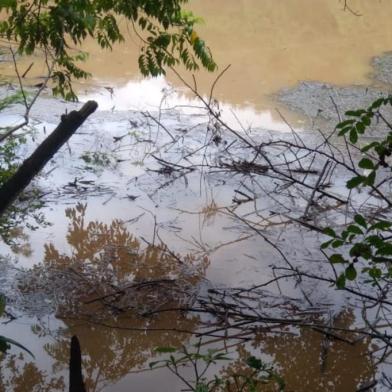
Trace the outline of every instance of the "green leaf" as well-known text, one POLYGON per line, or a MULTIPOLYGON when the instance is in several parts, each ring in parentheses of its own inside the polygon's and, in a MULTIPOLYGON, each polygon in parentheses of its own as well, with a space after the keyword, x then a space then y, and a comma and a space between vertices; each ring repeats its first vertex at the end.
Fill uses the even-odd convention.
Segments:
POLYGON ((207 385, 204 383, 198 383, 195 388, 195 392, 209 392, 209 390, 208 385, 207 385))
POLYGON ((374 169, 374 164, 371 160, 367 158, 364 158, 360 160, 358 164, 359 167, 365 169, 374 169))
POLYGON ((392 243, 388 242, 384 242, 382 246, 378 248, 377 252, 376 253, 377 255, 390 256, 392 255, 392 243))
POLYGON ((339 123, 336 127, 338 129, 342 129, 349 125, 351 125, 356 121, 353 119, 350 119, 343 121, 339 123))
POLYGON ((354 177, 347 181, 346 186, 348 189, 352 189, 358 186, 363 182, 364 178, 363 176, 356 176, 358 177, 354 177))
POLYGON ((352 128, 349 135, 349 139, 352 144, 355 144, 358 140, 358 134, 356 129, 352 128))
POLYGON ((354 217, 354 221, 359 225, 365 228, 367 228, 367 223, 365 219, 362 215, 358 214, 357 213, 354 217))
POLYGON ((329 240, 321 244, 321 249, 325 249, 329 247, 330 245, 334 240, 332 239, 330 240, 329 240))
POLYGON ((358 226, 354 225, 349 225, 346 230, 351 233, 358 234, 363 234, 363 232, 358 226))
POLYGON ((0 295, 0 317, 4 314, 6 305, 6 299, 4 295, 0 295))
POLYGON ((0 8, 4 8, 13 7, 16 5, 16 0, 0 0, 0 8))
POLYGON ((358 109, 360 110, 353 110, 347 111, 344 113, 348 116, 356 117, 360 117, 362 115, 367 113, 366 110, 362 109, 358 109))
POLYGON ((379 143, 377 142, 373 142, 371 143, 367 145, 366 145, 362 148, 361 149, 362 152, 366 152, 375 147, 379 145, 379 143))
POLYGON ((346 280, 345 274, 341 274, 337 279, 336 281, 336 285, 338 289, 342 289, 345 288, 346 280))
POLYGON ((364 123, 362 122, 358 122, 356 125, 356 129, 359 134, 363 134, 365 130, 366 127, 364 123))
POLYGON ((331 254, 333 255, 329 256, 329 261, 334 264, 341 263, 347 263, 347 262, 343 257, 341 254, 331 254))
POLYGON ((332 248, 337 248, 343 245, 344 243, 344 241, 339 239, 335 240, 332 243, 332 248))
POLYGON ((392 263, 392 259, 384 256, 374 256, 372 259, 373 262, 376 263, 383 263, 385 266, 385 263, 389 263, 390 264, 392 263))
POLYGON ((384 240, 378 236, 377 235, 373 235, 368 237, 367 236, 366 240, 370 245, 376 247, 376 248, 380 248, 384 243, 384 240))
POLYGON ((0 111, 4 110, 6 108, 14 104, 21 103, 23 103, 23 96, 21 92, 20 92, 13 94, 4 98, 0 99, 0 111))
POLYGON ((382 275, 382 273, 381 269, 374 267, 368 270, 368 272, 369 276, 376 280, 380 279, 382 275))
POLYGON ((345 276, 348 280, 352 281, 356 279, 357 275, 357 272, 355 268, 351 263, 346 269, 345 272, 345 276))
POLYGON ((365 126, 370 126, 371 122, 371 117, 370 119, 369 115, 366 115, 362 117, 362 121, 365 126))
POLYGON ((372 255, 371 249, 369 244, 363 243, 356 243, 358 244, 354 244, 349 253, 351 257, 364 257, 362 258, 369 260, 372 255))
POLYGON ((392 227, 392 222, 386 221, 378 221, 378 222, 372 225, 369 229, 370 230, 386 230, 392 227))
POLYGON ((31 54, 44 47, 54 54, 53 59, 56 71, 53 72, 53 92, 71 99, 77 98, 72 89, 72 79, 86 78, 87 74, 76 63, 84 58, 69 46, 80 46, 87 37, 93 37, 101 47, 111 49, 114 43, 125 40, 119 28, 119 21, 123 19, 138 26, 147 33, 139 56, 139 66, 142 74, 154 76, 165 73, 164 67, 182 63, 185 67, 194 71, 201 65, 209 71, 213 71, 217 68, 209 49, 201 38, 193 34, 194 40, 189 36, 200 19, 182 12, 184 0, 169 0, 165 1, 151 0, 123 1, 102 0, 92 1, 69 1, 59 0, 53 1, 1 0, 0 7, 13 7, 9 13, 5 13, 0 23, 2 38, 11 40, 18 45, 17 50, 20 55, 31 54), (188 58, 184 60, 181 55, 186 50, 190 51, 188 58), (68 45, 68 40, 75 45, 68 45))
POLYGON ((348 126, 344 128, 339 131, 338 134, 339 136, 343 136, 344 135, 353 129, 353 127, 352 126, 348 126))
POLYGON ((263 362, 259 359, 253 356, 250 356, 246 361, 247 365, 252 368, 258 370, 262 369, 263 365, 263 362))
POLYGON ((372 103, 371 108, 371 109, 375 109, 379 108, 382 104, 384 104, 385 99, 384 98, 380 98, 378 99, 372 103))
POLYGON ((349 231, 348 233, 345 229, 341 234, 342 239, 346 241, 347 241, 348 235, 349 237, 349 231))
POLYGON ((323 233, 328 236, 336 238, 334 237, 336 237, 336 233, 335 232, 332 228, 328 227, 327 227, 323 229, 323 233))
POLYGON ((225 354, 221 353, 219 354, 217 354, 214 358, 214 359, 219 360, 223 360, 227 361, 228 360, 232 360, 232 358, 226 356, 225 354))
POLYGON ((373 186, 376 178, 376 171, 374 170, 365 178, 364 183, 364 184, 369 186, 373 186))
POLYGON ((170 346, 166 347, 158 347, 154 349, 155 352, 160 353, 172 353, 177 351, 177 349, 173 347, 169 347, 170 346))

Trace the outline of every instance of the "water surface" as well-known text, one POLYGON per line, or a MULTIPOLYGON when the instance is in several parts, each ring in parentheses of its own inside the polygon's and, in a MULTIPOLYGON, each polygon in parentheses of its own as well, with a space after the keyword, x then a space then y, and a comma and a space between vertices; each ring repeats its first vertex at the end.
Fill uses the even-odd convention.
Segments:
MULTIPOLYGON (((156 111, 167 95, 167 106, 200 105, 171 72, 164 78, 143 80, 137 68, 139 40, 128 34, 125 26, 126 42, 115 46, 112 52, 103 51, 90 40, 84 47, 91 55, 84 67, 93 74, 92 79, 75 85, 83 99, 94 97, 107 112, 92 116, 91 120, 47 168, 47 175, 41 182, 53 191, 47 205, 46 216, 53 225, 37 231, 27 231, 27 245, 17 252, 7 251, 25 267, 40 263, 61 269, 71 264, 95 265, 112 260, 119 279, 149 279, 163 276, 182 276, 183 271, 176 258, 163 258, 160 250, 151 245, 157 226, 164 242, 180 256, 200 263, 193 283, 232 286, 250 285, 272 277, 269 266, 276 261, 277 255, 258 237, 227 216, 225 208, 233 205, 234 189, 242 189, 242 178, 215 174, 203 177, 197 172, 172 181, 146 169, 158 169, 156 162, 145 158, 154 148, 147 138, 163 139, 163 131, 128 109, 156 111), (90 165, 86 154, 96 149, 109 158, 109 164, 90 165), (129 135, 116 145, 112 138, 129 135)), ((274 97, 282 89, 291 87, 303 80, 321 81, 339 85, 372 84, 371 59, 392 48, 392 4, 386 1, 350 0, 350 6, 360 17, 343 8, 343 1, 325 0, 229 0, 223 1, 193 0, 189 6, 206 20, 198 29, 211 48, 222 71, 226 65, 232 64, 216 88, 216 95, 232 123, 278 130, 288 130, 275 107, 297 127, 307 127, 306 119, 281 106, 274 97)), ((161 345, 182 345, 192 341, 188 333, 198 326, 198 317, 177 317, 163 316, 150 322, 140 319, 118 321, 115 329, 79 320, 55 318, 65 314, 33 314, 17 319, 4 328, 4 334, 17 338, 36 353, 37 359, 9 357, 2 363, 5 374, 4 390, 31 390, 43 384, 47 390, 66 390, 69 336, 79 334, 84 351, 86 376, 91 390, 127 391, 131 382, 138 390, 154 390, 158 384, 161 391, 181 390, 181 383, 164 372, 129 374, 132 369, 147 366, 149 360, 157 358, 152 348, 161 345), (147 323, 158 332, 144 332, 147 323), (174 328, 183 332, 169 333, 166 328, 174 328), (120 329, 125 325, 136 330, 120 329)), ((313 390, 347 391, 372 378, 375 372, 374 365, 367 355, 368 341, 362 341, 354 346, 336 342, 325 342, 320 335, 300 330, 282 337, 266 334, 246 349, 276 362, 291 389, 298 392, 313 390), (303 384, 304 370, 309 383, 303 384)), ((199 135, 206 129, 204 117, 193 116, 181 109, 168 114, 165 124, 177 134, 198 124, 199 135)), ((199 72, 197 78, 199 91, 207 96, 216 75, 199 72)), ((51 117, 43 109, 34 116, 52 127, 65 107, 51 106, 57 113, 51 117)), ((296 254, 303 256, 304 245, 289 236, 284 239, 296 254)), ((338 314, 337 321, 348 327, 355 321, 349 310, 338 314)), ((43 70, 35 58, 31 76, 41 76, 43 70)), ((262 196, 262 208, 273 209, 273 201, 262 196)), ((186 147, 191 149, 201 137, 196 134, 186 147)), ((244 214, 249 206, 238 205, 238 211, 244 214)), ((284 224, 270 229, 283 232, 284 224)), ((189 80, 191 76, 181 69, 181 74, 189 80)), ((242 348, 233 356, 241 358, 242 348)))

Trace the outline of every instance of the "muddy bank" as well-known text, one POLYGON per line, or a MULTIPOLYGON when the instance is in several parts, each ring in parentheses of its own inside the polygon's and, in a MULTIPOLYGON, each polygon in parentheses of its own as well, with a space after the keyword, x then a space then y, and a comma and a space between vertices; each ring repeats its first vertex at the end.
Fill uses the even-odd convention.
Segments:
POLYGON ((346 111, 362 108, 367 108, 372 102, 381 97, 389 95, 392 90, 392 53, 386 53, 373 59, 371 63, 373 68, 371 75, 373 82, 368 85, 358 85, 340 86, 322 82, 323 81, 303 81, 294 87, 281 90, 277 95, 277 100, 286 105, 293 110, 303 114, 315 125, 325 125, 329 128, 334 126, 343 117, 346 111))
POLYGON ((278 96, 278 100, 282 102, 292 109, 302 113, 311 119, 324 119, 331 123, 337 123, 339 120, 339 115, 343 116, 345 111, 360 108, 366 108, 376 99, 389 94, 387 89, 382 90, 364 86, 355 86, 341 87, 319 82, 306 81, 301 83, 294 88, 282 90, 278 96))
POLYGON ((391 92, 392 88, 392 52, 387 52, 382 55, 373 58, 372 62, 372 66, 374 70, 372 76, 376 80, 380 81, 383 83, 390 85, 389 92, 391 92))

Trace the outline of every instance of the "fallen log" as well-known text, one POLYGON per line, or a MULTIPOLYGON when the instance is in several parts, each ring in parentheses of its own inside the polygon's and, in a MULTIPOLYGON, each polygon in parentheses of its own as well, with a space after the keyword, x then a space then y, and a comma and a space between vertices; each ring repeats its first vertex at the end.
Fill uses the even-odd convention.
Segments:
POLYGON ((16 172, 0 189, 0 216, 4 213, 7 208, 14 202, 17 197, 29 184, 32 180, 54 155, 69 139, 90 115, 97 109, 98 105, 95 101, 87 101, 79 111, 73 111, 68 114, 61 116, 61 122, 56 128, 37 148, 23 163, 16 172))

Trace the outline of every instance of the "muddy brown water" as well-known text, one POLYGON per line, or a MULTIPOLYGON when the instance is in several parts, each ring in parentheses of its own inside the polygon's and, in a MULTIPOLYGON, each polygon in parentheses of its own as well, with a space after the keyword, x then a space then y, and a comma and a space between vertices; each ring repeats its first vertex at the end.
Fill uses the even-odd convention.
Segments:
MULTIPOLYGON (((111 185, 126 189, 122 194, 113 196, 109 193, 97 198, 70 193, 69 200, 49 204, 45 213, 52 226, 35 232, 26 232, 29 236, 21 248, 7 249, 5 254, 17 258, 24 266, 42 262, 60 269, 71 263, 83 261, 93 265, 104 257, 115 258, 119 275, 123 276, 142 274, 141 279, 159 276, 183 276, 176 259, 165 258, 159 249, 149 248, 142 238, 151 241, 154 221, 151 211, 158 215, 158 221, 166 232, 165 241, 181 255, 200 260, 195 284, 207 277, 213 284, 235 286, 256 283, 270 274, 268 268, 273 252, 253 236, 249 237, 220 211, 231 203, 232 193, 228 184, 220 191, 206 183, 204 191, 200 191, 198 175, 189 180, 194 186, 193 192, 186 186, 174 188, 175 195, 163 185, 160 193, 152 196, 150 184, 136 188, 130 179, 143 182, 144 170, 142 156, 135 153, 130 163, 123 163, 119 174, 104 173, 107 177, 114 176, 111 185), (140 260, 140 265, 129 270, 129 251, 140 260), (131 201, 135 189, 148 190, 138 199, 131 201), (78 201, 86 202, 84 216, 77 213, 78 201), (144 214, 140 220, 131 222, 139 214, 144 214), (116 218, 125 221, 123 229, 116 218)), ((350 7, 361 16, 343 10, 344 2, 336 0, 228 0, 224 2, 193 0, 189 7, 206 20, 198 29, 210 46, 221 69, 231 63, 230 69, 216 88, 216 97, 224 103, 226 111, 238 111, 241 120, 267 128, 285 129, 275 106, 297 127, 306 126, 306 119, 282 107, 275 99, 275 94, 304 80, 322 81, 338 85, 368 84, 372 82, 371 59, 392 48, 392 3, 385 1, 349 0, 350 7)), ((154 347, 187 344, 193 341, 186 332, 197 327, 197 318, 167 314, 150 322, 143 320, 119 320, 114 329, 72 318, 60 321, 61 313, 43 315, 38 312, 18 319, 4 326, 2 334, 19 340, 35 353, 36 361, 15 350, 2 361, 3 380, 0 391, 66 390, 69 336, 76 333, 80 338, 84 355, 84 369, 89 391, 174 391, 183 388, 181 382, 162 368, 154 372, 129 373, 155 359, 154 347), (145 332, 147 326, 155 331, 145 332)), ((327 350, 321 335, 300 330, 281 335, 259 335, 250 347, 241 347, 233 357, 245 358, 248 352, 275 362, 290 391, 355 391, 359 384, 371 380, 377 370, 368 355, 369 343, 364 341, 352 346, 339 342, 329 342, 327 350)), ((171 104, 196 104, 174 75, 169 74, 167 80, 142 80, 137 68, 138 41, 129 36, 125 43, 115 46, 112 53, 103 51, 90 41, 84 48, 91 54, 85 68, 93 74, 93 79, 78 85, 79 94, 97 99, 103 108, 126 109, 157 109, 162 98, 161 90, 174 87, 178 90, 171 104), (102 87, 114 87, 114 95, 102 87)), ((215 76, 201 71, 196 77, 202 94, 208 94, 215 76)), ((76 140, 81 146, 80 154, 106 144, 100 139, 93 140, 92 132, 90 139, 76 140)), ((347 328, 354 323, 354 316, 347 310, 339 313, 339 323, 347 328)), ((125 129, 121 122, 122 112, 106 126, 119 134, 125 129)), ((66 164, 70 158, 63 154, 53 168, 66 164)), ((36 60, 31 74, 39 77, 42 70, 36 60)), ((90 178, 97 179, 100 173, 93 172, 90 178)), ((100 118, 90 130, 100 126, 100 118)), ((52 298, 48 296, 40 299, 50 302, 52 298)), ((63 182, 72 182, 71 174, 63 182)), ((53 183, 61 181, 61 173, 53 183)), ((75 175, 85 176, 82 170, 75 175)), ((79 169, 85 169, 81 160, 79 169)))
MULTIPOLYGON (((298 127, 307 125, 305 119, 281 106, 275 99, 275 94, 282 89, 294 86, 302 80, 319 81, 340 85, 367 84, 371 83, 373 70, 370 63, 371 58, 390 50, 392 46, 392 36, 389 25, 389 19, 392 14, 391 4, 386 1, 350 0, 350 7, 359 17, 344 9, 344 0, 320 0, 316 3, 311 0, 290 0, 283 3, 272 0, 247 0, 241 1, 229 0, 223 5, 218 1, 194 0, 187 7, 204 18, 205 23, 197 29, 209 45, 221 70, 231 64, 230 69, 215 89, 217 98, 223 103, 229 104, 227 111, 234 109, 245 125, 263 126, 269 129, 288 129, 275 109, 279 108, 288 119, 298 127)), ((124 109, 158 106, 162 97, 161 90, 171 88, 163 80, 152 80, 139 84, 141 77, 137 64, 140 42, 131 34, 132 29, 124 25, 123 30, 127 42, 115 45, 112 52, 103 50, 92 40, 85 44, 84 48, 90 55, 85 67, 94 77, 76 88, 80 94, 89 93, 96 87, 114 87, 114 96, 102 88, 98 94, 100 105, 109 108, 115 106, 124 109)), ((207 95, 216 76, 202 71, 196 75, 200 92, 207 95)), ((34 65, 29 75, 41 76, 46 72, 37 59, 29 60, 20 68, 23 72, 33 60, 34 65)), ((180 90, 180 94, 189 94, 175 75, 168 73, 168 81, 180 90)), ((190 83, 193 79, 184 72, 180 72, 190 83)), ((7 73, 13 75, 13 67, 9 65, 7 73)), ((175 103, 186 104, 176 96, 175 103)))

